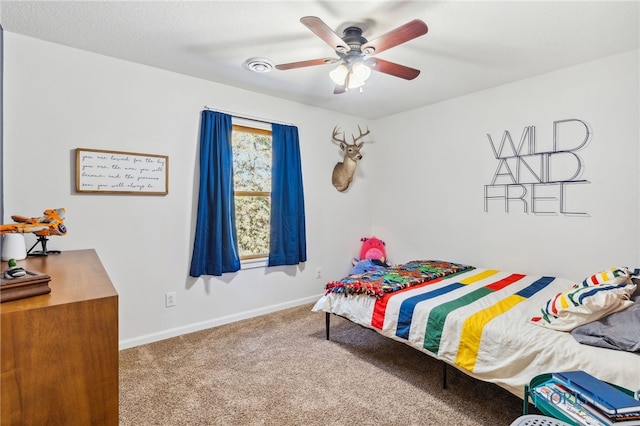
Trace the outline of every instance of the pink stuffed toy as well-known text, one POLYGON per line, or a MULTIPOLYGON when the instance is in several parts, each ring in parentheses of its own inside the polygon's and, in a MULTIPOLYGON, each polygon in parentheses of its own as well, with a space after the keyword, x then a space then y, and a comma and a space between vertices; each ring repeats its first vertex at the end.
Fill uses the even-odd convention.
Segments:
POLYGON ((386 255, 385 242, 373 236, 372 238, 364 237, 360 240, 363 242, 360 253, 360 260, 369 259, 375 260, 379 260, 386 263, 386 255))
POLYGON ((366 237, 361 238, 362 243, 363 242, 360 253, 360 258, 352 258, 352 264, 353 266, 349 275, 362 274, 372 271, 383 269, 390 266, 386 261, 386 255, 385 242, 375 237, 370 238, 366 237))

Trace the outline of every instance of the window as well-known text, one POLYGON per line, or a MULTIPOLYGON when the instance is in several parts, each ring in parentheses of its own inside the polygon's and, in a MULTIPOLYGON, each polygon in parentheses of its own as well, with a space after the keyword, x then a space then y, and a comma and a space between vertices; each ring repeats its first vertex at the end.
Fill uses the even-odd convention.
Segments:
POLYGON ((234 124, 232 132, 233 165, 234 175, 234 196, 239 256, 241 260, 263 258, 269 255, 270 216, 271 206, 272 131, 270 130, 244 126, 234 124))
POLYGON ((234 125, 231 115, 211 110, 203 110, 200 133, 200 170, 198 204, 192 260, 189 274, 193 277, 204 275, 220 276, 225 273, 241 270, 241 255, 238 234, 242 234, 242 264, 249 263, 255 268, 266 261, 265 266, 297 265, 306 261, 306 237, 299 134, 296 126, 272 123, 266 132, 251 123, 246 130, 237 127, 237 142, 242 148, 237 148, 237 174, 233 177, 234 161, 234 125), (240 222, 246 221, 246 227, 238 232, 236 221, 230 221, 234 214, 240 222), (238 186, 233 183, 237 178, 238 186))

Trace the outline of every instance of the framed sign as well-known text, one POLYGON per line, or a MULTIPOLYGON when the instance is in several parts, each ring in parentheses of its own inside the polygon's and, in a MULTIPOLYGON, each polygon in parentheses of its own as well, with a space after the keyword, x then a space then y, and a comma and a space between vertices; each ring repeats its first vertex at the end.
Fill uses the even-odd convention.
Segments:
POLYGON ((149 195, 168 195, 168 156, 81 148, 76 148, 76 191, 90 193, 119 193, 149 195))

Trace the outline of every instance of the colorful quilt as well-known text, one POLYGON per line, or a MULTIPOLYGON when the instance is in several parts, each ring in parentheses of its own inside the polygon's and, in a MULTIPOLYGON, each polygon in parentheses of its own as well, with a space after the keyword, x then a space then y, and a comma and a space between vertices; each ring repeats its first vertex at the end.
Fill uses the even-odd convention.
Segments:
POLYGON ((386 293, 390 293, 435 279, 451 275, 474 268, 473 266, 435 260, 416 260, 407 263, 379 270, 370 271, 362 274, 351 275, 338 281, 329 282, 326 286, 326 291, 345 295, 364 294, 381 298, 386 293))
POLYGON ((447 276, 428 277, 421 282, 398 288, 396 281, 390 281, 394 291, 386 291, 384 286, 370 291, 383 294, 379 297, 366 296, 368 290, 358 292, 358 288, 335 292, 329 291, 317 301, 312 310, 333 313, 376 331, 385 336, 404 343, 454 366, 475 378, 495 383, 522 398, 524 386, 536 375, 557 371, 583 370, 603 380, 631 389, 640 389, 640 354, 618 351, 580 344, 568 333, 531 324, 530 319, 550 297, 573 286, 574 281, 548 276, 534 276, 489 269, 467 267, 447 276))

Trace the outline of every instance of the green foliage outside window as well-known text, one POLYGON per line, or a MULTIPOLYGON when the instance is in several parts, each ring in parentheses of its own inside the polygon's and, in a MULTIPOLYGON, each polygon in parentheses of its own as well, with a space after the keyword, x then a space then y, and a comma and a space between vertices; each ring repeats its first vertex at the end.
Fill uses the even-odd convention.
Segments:
POLYGON ((238 236, 238 244, 240 257, 249 257, 265 255, 269 254, 269 234, 270 212, 270 201, 269 197, 260 197, 238 196, 235 198, 236 204, 236 224, 238 236))
POLYGON ((269 249, 271 175, 272 152, 270 131, 239 126, 233 126, 232 142, 233 154, 236 224, 238 238, 239 252, 241 258, 263 257, 268 255, 269 249))

